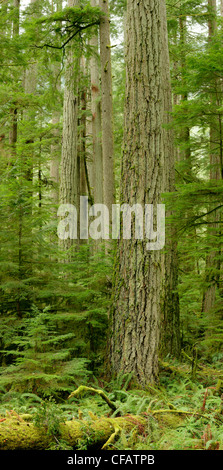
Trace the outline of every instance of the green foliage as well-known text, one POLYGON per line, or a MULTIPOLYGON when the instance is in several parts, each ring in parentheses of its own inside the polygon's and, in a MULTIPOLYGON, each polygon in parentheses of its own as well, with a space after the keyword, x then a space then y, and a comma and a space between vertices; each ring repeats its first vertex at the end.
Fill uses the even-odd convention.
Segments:
POLYGON ((61 437, 61 432, 60 425, 64 420, 64 415, 62 410, 52 400, 48 402, 44 401, 38 409, 34 416, 33 421, 34 425, 38 428, 42 430, 43 428, 46 435, 51 436, 55 442, 51 444, 48 450, 73 450, 61 437))
MULTIPOLYGON (((116 400, 117 411, 110 417, 121 416, 142 416, 148 420, 145 427, 139 430, 137 425, 130 433, 122 431, 118 440, 112 444, 112 449, 125 450, 222 450, 223 444, 222 388, 217 377, 222 377, 222 356, 215 359, 216 370, 219 372, 213 378, 213 370, 206 365, 198 374, 195 380, 190 379, 190 366, 176 361, 169 362, 168 366, 172 368, 172 372, 164 368, 161 373, 159 386, 149 387, 147 391, 134 388, 124 390, 126 383, 126 377, 120 377, 116 384, 119 388, 114 389, 115 382, 104 384, 102 389, 107 388, 106 393, 110 400, 116 400)), ((85 450, 94 443, 94 434, 89 433, 88 425, 89 419, 95 419, 107 415, 109 406, 97 395, 86 395, 60 403, 52 399, 48 400, 42 400, 35 394, 12 392, 5 393, 1 392, 0 415, 4 416, 9 408, 22 415, 23 419, 29 419, 38 427, 45 430, 48 435, 52 437, 52 444, 50 448, 55 450, 68 449, 67 444, 61 440, 60 426, 64 421, 81 418, 83 436, 79 443, 78 450, 85 450)))
POLYGON ((99 7, 91 7, 89 3, 85 7, 67 7, 50 15, 30 20, 31 19, 26 20, 25 25, 28 36, 28 40, 37 41, 35 46, 41 48, 46 47, 58 49, 62 49, 74 38, 78 35, 79 45, 80 43, 80 39, 83 39, 83 32, 90 28, 99 24, 102 13, 99 7), (36 35, 36 31, 40 31, 37 37, 36 35), (39 25, 41 25, 41 29, 39 29, 39 25))
MULTIPOLYGON (((90 412, 102 417, 109 412, 107 406, 99 397, 86 396, 66 402, 68 395, 81 384, 89 383, 105 389, 110 399, 115 402, 117 409, 112 416, 129 414, 148 416, 148 426, 140 436, 136 429, 129 434, 122 432, 115 448, 136 450, 161 449, 202 449, 223 448, 222 401, 217 391, 206 387, 216 387, 217 378, 221 371, 223 354, 222 303, 222 178, 210 178, 211 171, 217 166, 212 160, 222 157, 222 81, 223 73, 222 50, 222 20, 217 18, 218 29, 212 39, 208 40, 207 27, 214 14, 202 0, 168 1, 168 23, 174 108, 172 124, 175 135, 176 167, 176 192, 165 196, 167 207, 174 210, 171 222, 175 224, 178 247, 182 349, 192 363, 171 363, 173 374, 162 372, 159 387, 140 390, 134 388, 131 374, 116 376, 108 385, 100 377, 107 378, 104 366, 110 297, 110 284, 113 260, 105 252, 103 246, 96 252, 90 243, 71 248, 70 258, 58 247, 56 210, 58 205, 52 199, 52 189, 58 189, 50 176, 51 148, 56 145, 58 156, 61 152, 62 122, 55 124, 51 121, 55 111, 62 113, 65 54, 71 40, 75 41, 74 54, 89 60, 93 52, 88 40, 96 33, 101 16, 100 9, 91 7, 88 1, 82 0, 79 7, 54 11, 55 6, 46 0, 42 0, 29 5, 20 12, 20 32, 12 35, 12 26, 18 22, 18 10, 3 2, 0 17, 1 42, 0 73, 0 340, 0 408, 3 415, 9 408, 21 413, 31 414, 36 426, 43 428, 53 439, 52 449, 67 449, 67 444, 61 441, 59 423, 77 416, 80 407, 83 411, 83 416, 87 421, 90 412), (32 68, 36 70, 36 92, 25 92, 24 80, 32 68), (204 294, 214 285, 215 291, 215 302, 208 312, 203 309, 204 294), (17 130, 16 142, 11 142, 12 125, 16 122, 17 130), (162 409, 179 410, 186 413, 155 413, 162 409), (210 127, 215 129, 214 146, 210 139, 210 127)), ((110 1, 112 39, 116 47, 112 47, 115 162, 116 184, 118 190, 123 134, 124 85, 125 79, 124 47, 120 40, 123 33, 123 18, 126 8, 126 0, 110 1)), ((85 449, 94 440, 83 423, 84 438, 79 444, 79 449, 85 449)), ((80 76, 80 87, 90 96, 88 71, 85 77, 80 76)), ((87 164, 91 159, 91 144, 88 137, 86 143, 87 164)), ((91 112, 88 108, 84 113, 89 117, 91 112)))
POLYGON ((162 374, 159 388, 152 388, 147 392, 136 390, 129 390, 119 408, 120 413, 137 415, 141 413, 148 417, 147 428, 139 435, 136 430, 128 434, 123 432, 119 441, 115 444, 115 448, 119 450, 127 449, 136 450, 170 450, 221 449, 223 445, 223 422, 221 412, 221 398, 215 391, 214 387, 207 389, 205 383, 203 385, 201 380, 194 382, 187 377, 187 373, 184 369, 185 378, 181 378, 162 374))
POLYGON ((221 323, 222 297, 222 190, 222 163, 221 159, 222 139, 222 90, 221 83, 223 72, 221 52, 222 36, 222 20, 211 11, 207 2, 182 0, 177 3, 170 1, 167 6, 168 14, 169 41, 174 102, 172 125, 175 134, 176 156, 176 190, 174 194, 165 196, 167 206, 174 211, 172 222, 175 226, 178 246, 179 270, 179 288, 182 340, 182 346, 190 351, 196 342, 199 356, 211 360, 212 354, 221 351, 222 345, 221 323), (213 289, 212 307, 205 306, 204 301, 213 289), (208 28, 216 19, 216 27, 210 38, 208 28))

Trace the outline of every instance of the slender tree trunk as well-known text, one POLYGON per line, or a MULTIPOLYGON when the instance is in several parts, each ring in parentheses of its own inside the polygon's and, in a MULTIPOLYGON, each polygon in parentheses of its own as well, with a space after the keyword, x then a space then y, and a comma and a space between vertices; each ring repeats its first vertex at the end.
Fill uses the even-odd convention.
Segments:
MULTIPOLYGON (((54 207, 54 212, 59 201, 59 176, 60 154, 61 150, 60 139, 60 132, 57 126, 60 122, 61 114, 60 110, 54 108, 52 115, 52 124, 56 126, 53 132, 55 139, 54 143, 51 146, 50 174, 50 178, 52 186, 51 196, 54 207)), ((61 69, 61 65, 58 63, 52 65, 53 70, 53 74, 55 82, 55 88, 59 95, 61 89, 61 79, 60 75, 61 69)), ((56 2, 56 11, 60 11, 62 8, 62 1, 60 0, 56 2)), ((52 0, 52 14, 54 10, 54 1, 52 0)))
MULTIPOLYGON (((103 204, 103 159, 102 155, 101 128, 101 106, 100 93, 99 70, 99 64, 100 66, 99 57, 95 54, 98 54, 98 34, 92 38, 90 43, 94 50, 95 55, 91 57, 90 65, 91 77, 91 100, 92 122, 93 153, 93 186, 94 204, 103 204)), ((97 6, 99 2, 96 0, 91 0, 91 6, 97 6)))
MULTIPOLYGON (((191 160, 190 137, 190 127, 182 125, 182 130, 180 134, 180 140, 182 144, 181 151, 181 160, 185 165, 185 175, 191 177, 191 160)), ((186 23, 186 19, 182 19, 180 16, 179 21, 180 36, 181 54, 181 62, 182 84, 184 88, 185 86, 186 62, 186 55, 185 51, 186 43, 186 31, 187 27, 186 23)), ((188 94, 185 89, 181 98, 183 102, 188 102, 188 94)))
MULTIPOLYGON (((59 173, 60 151, 61 147, 59 141, 59 135, 60 137, 59 129, 55 127, 54 131, 53 132, 55 139, 55 143, 51 145, 51 150, 50 173, 50 179, 53 187, 52 188, 51 194, 52 202, 54 206, 58 204, 59 200, 59 173)), ((61 114, 60 111, 56 110, 53 113, 52 120, 52 124, 56 126, 60 122, 60 118, 61 114)))
MULTIPOLYGON (((172 98, 174 108, 179 105, 180 101, 180 96, 178 93, 174 92, 173 93, 173 100, 172 98)), ((180 150, 179 145, 175 145, 174 149, 175 155, 175 162, 178 163, 180 162, 180 150)), ((175 59, 172 64, 174 71, 175 81, 178 74, 179 63, 178 59, 175 59)), ((178 38, 177 30, 175 30, 174 36, 173 43, 177 44, 178 38)))
MULTIPOLYGON (((36 111, 31 108, 26 111, 23 115, 23 119, 30 124, 29 135, 26 141, 27 147, 25 158, 24 157, 25 177, 30 183, 33 179, 33 148, 29 145, 34 143, 34 139, 32 134, 35 125, 36 111)), ((37 74, 37 64, 35 63, 28 66, 25 71, 25 77, 24 90, 26 94, 36 94, 37 74)), ((33 5, 37 0, 30 0, 30 5, 33 5)))
MULTIPOLYGON (((17 105, 16 101, 10 109, 10 120, 9 143, 10 147, 9 158, 9 165, 13 165, 15 160, 16 154, 17 133, 18 129, 18 112, 17 105)), ((18 280, 22 279, 23 275, 22 268, 22 246, 23 224, 23 209, 21 203, 19 204, 18 225, 18 280)), ((20 0, 13 0, 14 14, 12 25, 12 36, 14 40, 19 35, 19 30, 20 8, 20 0)), ((18 287, 16 304, 17 314, 20 319, 22 317, 21 296, 21 291, 20 287, 18 287)))
POLYGON ((12 157, 15 156, 16 151, 17 133, 17 112, 18 112, 17 108, 11 108, 10 111, 10 118, 11 124, 10 122, 9 140, 9 144, 11 147, 11 154, 10 165, 12 162, 12 157))
MULTIPOLYGON (((1 5, 1 11, 2 15, 7 15, 8 11, 9 7, 9 0, 2 0, 1 5)), ((10 32, 10 22, 8 20, 7 16, 6 17, 5 28, 1 33, 3 37, 8 36, 10 32)))
MULTIPOLYGON (((163 356, 169 354, 179 357, 181 348, 180 339, 180 320, 178 286, 178 264, 177 241, 176 229, 171 222, 166 227, 166 240, 164 260, 164 280, 162 290, 162 296, 163 300, 161 312, 161 332, 160 351, 163 356)), ((162 46, 162 77, 164 104, 164 115, 163 122, 165 126, 163 130, 164 152, 164 165, 163 188, 163 192, 174 192, 175 188, 175 162, 174 139, 173 131, 170 127, 172 107, 172 94, 171 87, 170 68, 167 26, 166 13, 164 10, 161 16, 162 46)), ((173 210, 166 211, 166 220, 173 215, 173 210)))
MULTIPOLYGON (((33 147, 34 139, 33 133, 35 128, 36 113, 31 104, 23 113, 23 120, 28 130, 25 143, 26 143, 22 157, 20 157, 21 177, 20 183, 23 195, 19 217, 19 255, 20 275, 20 279, 27 278, 32 275, 33 265, 32 261, 33 257, 33 231, 32 227, 33 213, 33 179, 34 157, 34 151, 33 147)), ((35 63, 28 66, 25 71, 24 82, 24 91, 27 95, 36 94, 37 72, 37 65, 35 63)), ((29 300, 24 301, 22 299, 20 307, 20 316, 26 308, 29 308, 29 300)), ((40 164, 40 153, 39 151, 37 169, 38 167, 38 180, 40 172, 39 169, 40 164)), ((34 4, 37 0, 30 0, 30 5, 34 4)))
MULTIPOLYGON (((77 164, 77 178, 78 192, 80 196, 89 196, 89 202, 91 202, 91 190, 89 185, 87 164, 86 159, 86 87, 85 83, 86 79, 86 69, 85 58, 81 56, 80 63, 80 69, 79 80, 81 84, 79 88, 79 93, 78 97, 79 101, 78 129, 78 141, 77 164)), ((80 215, 78 212, 78 231, 81 231, 81 226, 86 226, 88 223, 88 215, 86 210, 81 215, 82 219, 80 221, 80 215)), ((80 234, 79 244, 85 244, 87 240, 82 238, 82 232, 80 234)))
POLYGON ((112 205, 115 201, 114 169, 114 153, 113 130, 113 116, 112 93, 112 82, 111 61, 110 38, 110 23, 108 15, 109 13, 109 4, 108 0, 99 0, 99 6, 105 15, 100 22, 100 46, 101 68, 101 81, 102 103, 102 140, 103 162, 103 178, 104 182, 103 186, 104 188, 103 201, 109 210, 111 215, 112 205))
MULTIPOLYGON (((181 102, 185 107, 185 119, 186 123, 182 122, 181 129, 179 134, 180 148, 180 155, 181 171, 183 174, 184 181, 187 183, 191 183, 193 180, 192 170, 191 151, 191 139, 190 135, 191 131, 189 126, 187 124, 187 108, 188 96, 186 79, 187 69, 186 53, 187 41, 187 17, 179 16, 179 28, 180 58, 181 76, 181 80, 183 91, 181 98, 181 102)), ((197 267, 193 259, 185 253, 184 256, 184 269, 185 271, 193 273, 197 267)), ((195 241, 197 237, 196 227, 194 227, 192 236, 195 241)), ((189 214, 191 217, 193 209, 191 209, 189 214)), ((184 11, 184 6, 181 1, 181 6, 184 11)), ((180 11, 181 14, 181 8, 180 11)))
MULTIPOLYGON (((168 163, 164 153, 167 140, 164 132, 163 125, 166 121, 165 111, 166 101, 165 95, 166 89, 164 82, 166 73, 162 75, 162 71, 165 67, 163 50, 165 15, 165 2, 156 2, 149 0, 143 2, 127 1, 126 40, 128 44, 126 62, 126 88, 125 111, 124 140, 121 181, 121 203, 127 203, 131 206, 136 203, 157 205, 162 202, 161 197, 164 186, 164 163, 168 163)), ((165 278, 165 266, 163 250, 147 251, 146 240, 136 240, 134 236, 129 240, 122 240, 122 234, 118 243, 113 290, 113 303, 110 319, 111 336, 110 345, 110 357, 112 373, 132 373, 137 382, 144 386, 157 380, 158 376, 158 360, 163 282, 165 278)), ((169 185, 172 185, 170 172, 168 173, 169 185)))
MULTIPOLYGON (((61 150, 60 137, 60 132, 57 126, 60 122, 61 114, 60 110, 54 109, 52 116, 52 124, 55 125, 55 129, 53 131, 54 138, 54 142, 51 146, 50 174, 50 178, 52 186, 51 196, 54 207, 54 211, 56 210, 55 206, 59 203, 59 176, 60 154, 61 150)), ((55 86, 58 93, 61 89, 61 81, 59 77, 60 71, 60 65, 55 65, 54 63, 53 67, 54 77, 56 81, 55 86)))
MULTIPOLYGON (((17 114, 18 112, 16 103, 13 104, 15 105, 11 107, 10 112, 10 120, 11 122, 9 134, 9 144, 11 148, 11 155, 9 160, 9 164, 11 165, 14 159, 16 153, 17 131, 18 124, 17 121, 17 114)), ((19 34, 19 27, 20 5, 20 0, 13 0, 14 14, 14 15, 12 23, 12 34, 13 38, 16 38, 19 34)))
POLYGON ((86 68, 85 59, 83 56, 80 61, 80 67, 81 77, 83 81, 83 84, 80 90, 79 95, 80 106, 79 129, 79 146, 78 150, 79 162, 79 187, 80 187, 79 191, 81 196, 85 196, 88 195, 88 191, 86 167, 86 88, 85 84, 86 76, 86 68))
POLYGON ((217 23, 216 19, 217 11, 217 5, 216 0, 208 0, 208 5, 210 16, 208 23, 209 34, 208 36, 209 42, 212 42, 213 36, 215 35, 217 28, 217 23))

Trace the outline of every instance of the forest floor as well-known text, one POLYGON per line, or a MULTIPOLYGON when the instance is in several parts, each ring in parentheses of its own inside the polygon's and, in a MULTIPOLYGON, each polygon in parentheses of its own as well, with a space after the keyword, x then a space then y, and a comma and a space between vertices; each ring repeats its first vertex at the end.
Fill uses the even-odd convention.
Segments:
MULTIPOLYGON (((162 362, 160 369, 160 382, 158 386, 142 390, 131 387, 131 377, 120 377, 109 384, 102 380, 94 379, 94 383, 88 385, 96 389, 103 390, 110 402, 115 405, 115 410, 110 408, 100 395, 86 391, 80 395, 58 400, 54 398, 45 400, 34 393, 23 393, 12 390, 0 395, 0 425, 15 414, 29 420, 37 428, 45 428, 52 440, 49 448, 55 450, 67 449, 71 448, 61 437, 58 431, 60 424, 73 420, 86 424, 105 418, 111 421, 118 417, 130 419, 137 417, 142 417, 144 424, 137 423, 129 429, 117 429, 106 448, 112 450, 223 450, 223 378, 222 365, 220 361, 214 364, 191 364, 174 361, 162 362)), ((89 446, 89 437, 86 432, 78 441, 77 450, 87 450, 89 446)))

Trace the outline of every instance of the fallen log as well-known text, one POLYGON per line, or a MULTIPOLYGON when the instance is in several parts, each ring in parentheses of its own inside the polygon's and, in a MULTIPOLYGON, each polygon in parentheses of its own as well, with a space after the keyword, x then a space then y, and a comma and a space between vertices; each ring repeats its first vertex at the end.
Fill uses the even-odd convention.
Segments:
MULTIPOLYGON (((110 418, 103 417, 97 419, 81 420, 75 419, 61 423, 59 428, 61 440, 66 441, 67 444, 75 449, 80 446, 80 442, 85 443, 87 448, 93 447, 97 449, 106 449, 115 440, 122 430, 129 432, 138 427, 140 434, 148 422, 145 417, 137 416, 122 416, 124 417, 110 418)), ((16 413, 11 413, 10 415, 0 418, 0 450, 45 450, 49 448, 52 443, 55 443, 54 436, 47 434, 46 429, 41 429, 35 426, 31 421, 29 422, 21 416, 16 413)))

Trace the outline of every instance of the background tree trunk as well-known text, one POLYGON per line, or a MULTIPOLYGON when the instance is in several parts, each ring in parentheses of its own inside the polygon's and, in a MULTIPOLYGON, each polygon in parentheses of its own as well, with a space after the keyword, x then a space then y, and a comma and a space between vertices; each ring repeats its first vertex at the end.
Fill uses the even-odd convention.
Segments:
MULTIPOLYGON (((99 57, 95 54, 98 54, 98 35, 95 35, 91 40, 90 44, 94 49, 94 54, 91 58, 90 62, 91 84, 91 101, 92 123, 93 154, 93 184, 94 204, 103 204, 103 162, 102 151, 101 132, 102 134, 101 125, 101 104, 100 93, 99 70, 99 64, 100 66, 99 57)), ((96 0, 91 0, 91 6, 97 6, 99 2, 96 0)))
MULTIPOLYGON (((183 125, 180 135, 180 139, 182 147, 181 148, 181 160, 184 164, 184 172, 185 176, 188 176, 191 180, 191 160, 190 137, 190 128, 183 125)), ((186 83, 185 85, 186 65, 186 50, 185 52, 186 44, 186 36, 187 28, 186 17, 184 20, 181 16, 179 19, 180 38, 181 52, 181 63, 182 85, 184 89, 183 96, 182 94, 181 99, 186 103, 188 100, 188 94, 185 89, 186 83)))
MULTIPOLYGON (((60 157, 59 153, 61 148, 59 142, 55 142, 55 143, 51 145, 51 150, 50 171, 50 179, 52 183, 53 187, 52 191, 51 192, 52 202, 54 205, 58 204, 59 200, 59 167, 60 157)), ((61 115, 60 111, 55 110, 53 113, 52 119, 52 123, 53 125, 57 125, 60 121, 60 117, 61 115)), ((59 139, 59 131, 56 127, 53 132, 56 141, 60 140, 59 139)), ((53 210, 56 211, 56 209, 53 210)))
MULTIPOLYGON (((17 132, 18 124, 17 112, 18 113, 17 107, 15 102, 15 105, 10 108, 10 116, 11 124, 10 122, 9 140, 9 144, 11 148, 11 155, 9 160, 9 164, 12 164, 14 158, 16 153, 17 132)), ((19 35, 19 28, 20 6, 20 0, 13 0, 14 16, 12 22, 12 35, 14 39, 19 35)))
POLYGON ((111 215, 112 205, 115 201, 114 169, 114 153, 113 130, 113 116, 112 93, 112 82, 111 61, 110 38, 110 23, 108 15, 109 13, 109 4, 108 0, 99 0, 99 5, 105 16, 101 19, 100 26, 100 46, 101 68, 101 79, 102 105, 102 140, 103 162, 103 178, 104 182, 103 186, 104 188, 103 201, 109 210, 111 215))
MULTIPOLYGON (((51 196, 54 207, 54 211, 56 215, 56 210, 55 206, 59 203, 59 174, 61 146, 60 143, 60 134, 59 130, 56 126, 55 128, 53 132, 55 139, 54 143, 51 146, 50 174, 50 178, 52 186, 51 196)), ((52 65, 53 72, 53 76, 55 83, 55 89, 58 94, 61 90, 61 79, 60 75, 61 71, 61 65, 58 63, 52 65)), ((60 110, 55 108, 52 114, 52 124, 57 126, 60 122, 61 114, 60 110)), ((62 4, 61 0, 56 3, 56 11, 60 11, 62 8, 62 4)), ((52 12, 53 10, 53 1, 52 3, 52 12)))
MULTIPOLYGON (((166 223, 166 240, 164 260, 165 276, 162 291, 163 305, 162 303, 161 328, 161 336, 160 349, 161 355, 166 356, 167 354, 179 356, 181 347, 180 342, 180 319, 178 285, 178 263, 176 230, 172 222, 166 223)), ((161 11, 162 50, 162 82, 164 102, 163 124, 165 125, 163 129, 164 153, 164 161, 163 192, 174 192, 175 188, 175 162, 174 139, 174 135, 173 131, 170 127, 172 107, 172 99, 169 55, 167 25, 166 12, 164 8, 161 11)), ((171 208, 166 213, 166 222, 174 214, 171 208)))
MULTIPOLYGON (((216 297, 216 289, 219 281, 220 267, 218 259, 219 253, 217 246, 216 246, 218 237, 219 225, 218 221, 220 216, 219 212, 215 211, 209 217, 209 225, 207 229, 207 236, 209 240, 210 246, 215 246, 216 250, 209 253, 206 259, 206 268, 205 279, 206 287, 203 296, 202 307, 202 311, 208 313, 214 308, 216 297)), ((220 80, 216 78, 210 98, 213 108, 213 115, 211 119, 210 132, 210 180, 218 181, 222 179, 221 142, 219 144, 222 124, 221 119, 221 114, 219 114, 219 121, 216 117, 214 110, 220 107, 221 103, 220 95, 221 97, 221 85, 220 80)), ((208 4, 210 11, 210 16, 208 24, 209 32, 209 36, 208 38, 210 45, 213 40, 217 32, 217 7, 216 0, 208 0, 208 4)), ((213 205, 209 207, 212 209, 213 205)))

